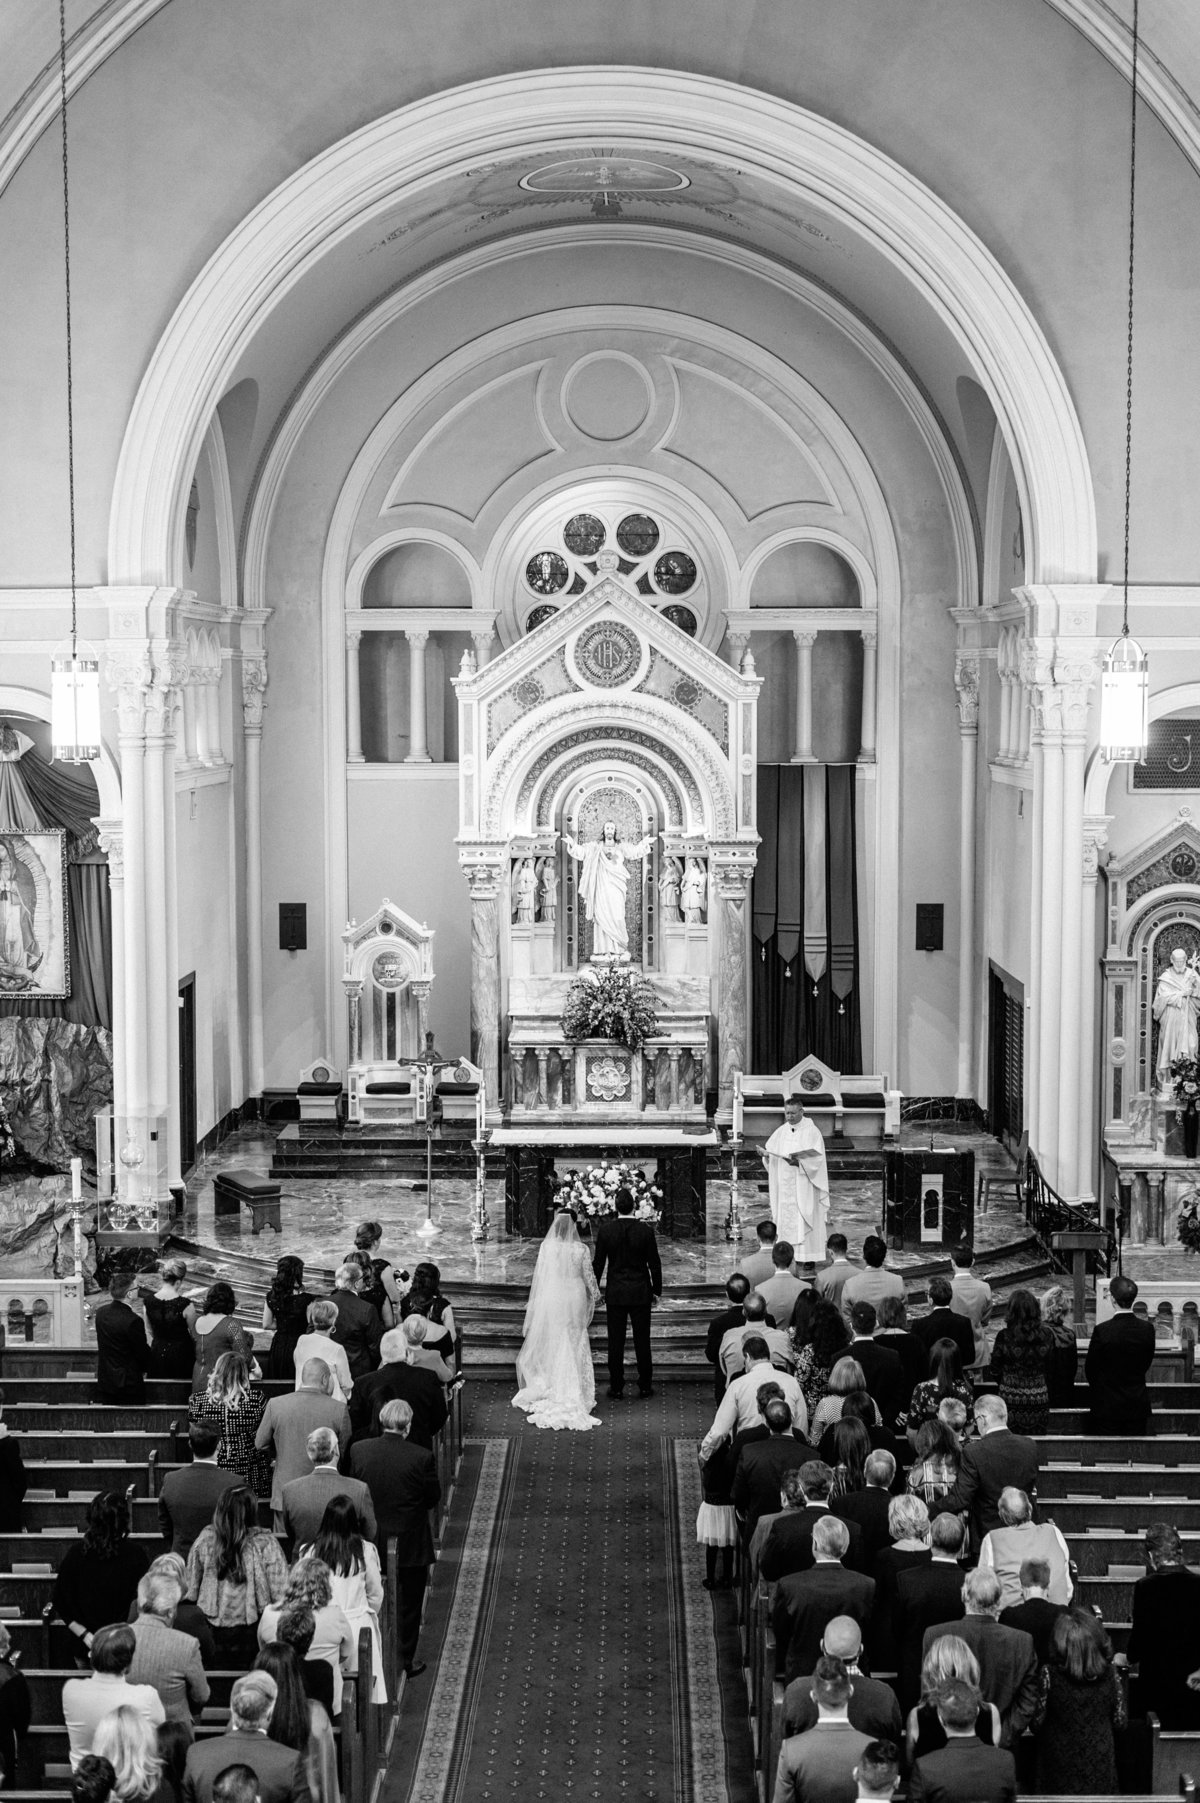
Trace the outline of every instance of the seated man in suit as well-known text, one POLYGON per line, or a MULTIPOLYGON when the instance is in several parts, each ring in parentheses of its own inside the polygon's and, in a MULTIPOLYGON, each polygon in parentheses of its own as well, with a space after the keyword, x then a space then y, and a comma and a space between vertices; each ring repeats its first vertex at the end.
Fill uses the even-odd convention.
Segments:
POLYGON ((276 1682, 268 1673, 254 1670, 237 1679, 231 1689, 229 1729, 220 1735, 195 1741, 187 1753, 184 1775, 184 1803, 235 1803, 241 1803, 241 1791, 219 1783, 229 1768, 249 1768, 255 1782, 256 1803, 311 1803, 306 1768, 306 1754, 268 1739, 267 1732, 278 1697, 276 1682))
POLYGON ((807 1461, 810 1450, 806 1442, 795 1438, 790 1407, 781 1396, 767 1400, 763 1412, 770 1437, 744 1444, 738 1455, 731 1492, 733 1503, 742 1519, 744 1538, 749 1541, 761 1516, 778 1509, 784 1472, 799 1468, 807 1461))
POLYGON ((757 1334, 766 1341, 773 1366, 790 1372, 794 1366, 794 1354, 787 1332, 767 1325, 768 1306, 762 1294, 756 1290, 748 1293, 743 1304, 743 1322, 726 1330, 719 1351, 719 1362, 727 1382, 745 1370, 744 1340, 757 1334))
MULTIPOLYGON (((789 1574, 811 1568, 815 1559, 813 1532, 818 1522, 840 1507, 840 1501, 830 1506, 829 1495, 834 1475, 827 1463, 810 1459, 798 1469, 785 1472, 780 1486, 785 1509, 775 1519, 759 1548, 759 1572, 765 1581, 772 1582, 789 1574)), ((865 1573, 865 1553, 862 1529, 856 1521, 846 1520, 848 1547, 842 1559, 848 1568, 865 1573)))
POLYGON ((374 1541, 377 1531, 376 1516, 370 1491, 364 1483, 353 1477, 342 1476, 338 1469, 340 1448, 338 1436, 331 1427, 319 1427, 308 1436, 307 1449, 312 1468, 308 1475, 290 1480, 284 1487, 282 1494, 284 1533, 295 1548, 311 1545, 319 1532, 327 1505, 335 1496, 344 1495, 350 1499, 363 1521, 366 1536, 374 1541))
POLYGON ((858 1268, 848 1258, 848 1240, 842 1232, 827 1235, 826 1248, 831 1262, 816 1274, 814 1285, 821 1298, 840 1308, 843 1288, 848 1279, 857 1273, 858 1268))
POLYGON ((333 1377, 327 1362, 315 1357, 305 1360, 300 1373, 300 1387, 290 1392, 270 1397, 255 1437, 256 1450, 274 1449, 271 1500, 274 1532, 282 1535, 285 1531, 283 1508, 283 1489, 292 1480, 310 1475, 311 1467, 307 1441, 314 1430, 325 1426, 335 1431, 343 1455, 350 1441, 350 1417, 346 1404, 332 1398, 333 1377))
POLYGON ((411 1442, 412 1409, 404 1400, 395 1399, 386 1403, 380 1413, 381 1436, 352 1446, 351 1470, 367 1484, 377 1506, 379 1544, 384 1547, 389 1537, 396 1541, 399 1596, 399 1641, 406 1675, 416 1678, 426 1667, 415 1659, 425 1591, 434 1554, 430 1514, 442 1495, 433 1453, 411 1442))
POLYGON ((974 1732, 981 1701, 981 1690, 960 1680, 949 1680, 937 1692, 937 1715, 948 1740, 944 1749, 915 1760, 909 1791, 910 1803, 1014 1803, 1017 1794, 1015 1761, 1011 1751, 984 1745, 974 1732))
POLYGON ((929 1353, 938 1339, 951 1337, 957 1345, 964 1371, 975 1362, 974 1330, 969 1319, 952 1308, 953 1288, 948 1278, 937 1275, 929 1280, 928 1293, 931 1307, 928 1313, 911 1321, 911 1332, 924 1348, 925 1368, 922 1373, 922 1380, 929 1375, 928 1365, 929 1353))
MULTIPOLYGON (((822 1656, 842 1660, 851 1682, 849 1725, 872 1738, 900 1741, 904 1731, 896 1693, 890 1684, 864 1675, 859 1668, 862 1646, 861 1626, 850 1616, 836 1616, 827 1624, 821 1643, 822 1656)), ((803 1675, 789 1684, 784 1696, 782 1734, 786 1737, 804 1732, 818 1723, 818 1706, 813 1696, 814 1677, 803 1675)))
POLYGON ((705 1358, 714 1368, 714 1398, 719 1403, 724 1393, 726 1380, 720 1361, 720 1349, 725 1336, 730 1329, 743 1325, 745 1318, 742 1306, 751 1288, 749 1280, 742 1272, 735 1272, 726 1282, 725 1288, 729 1306, 709 1322, 705 1346, 705 1358))
POLYGON ((217 1467, 217 1456, 221 1438, 219 1428, 209 1423, 196 1422, 189 1427, 188 1435, 192 1456, 191 1463, 172 1470, 164 1478, 158 1499, 158 1514, 161 1531, 169 1549, 185 1560, 201 1531, 212 1523, 217 1500, 224 1491, 241 1486, 244 1481, 237 1471, 217 1467))
POLYGON ((1038 1665, 1033 1642, 1028 1634, 999 1624, 1000 1585, 993 1571, 976 1569, 967 1573, 962 1585, 963 1618, 930 1626, 923 1635, 922 1658, 942 1633, 959 1636, 976 1656, 980 1667, 980 1686, 984 1700, 994 1705, 1000 1714, 1002 1745, 1011 1746, 1033 1719, 1038 1700, 1038 1665))
POLYGON ((824 1515, 812 1529, 813 1564, 810 1569, 791 1573, 778 1581, 771 1620, 775 1632, 777 1665, 782 1665, 788 1682, 813 1671, 819 1658, 822 1638, 829 1622, 837 1615, 848 1615, 863 1628, 870 1616, 876 1589, 874 1580, 844 1568, 842 1561, 850 1542, 846 1524, 832 1515, 824 1515))
POLYGON ((1155 1337, 1154 1326, 1131 1313, 1139 1291, 1133 1280, 1120 1274, 1110 1282, 1110 1293, 1115 1309, 1113 1317, 1094 1326, 1083 1367, 1089 1390, 1089 1432, 1108 1435, 1123 1434, 1142 1436, 1153 1431, 1150 1398, 1146 1380, 1154 1357, 1155 1337))
POLYGON ((951 1282, 952 1296, 951 1309, 970 1321, 973 1332, 975 1351, 972 1363, 977 1366, 985 1365, 988 1355, 988 1343, 986 1325, 991 1313, 993 1299, 990 1285, 973 1273, 974 1251, 972 1245, 959 1245, 952 1253, 954 1270, 951 1282))
POLYGON ((863 1267, 848 1278, 841 1291, 841 1308, 847 1327, 852 1327, 850 1311, 855 1301, 869 1301, 876 1309, 885 1296, 894 1295, 902 1298, 905 1293, 903 1280, 897 1272, 886 1269, 887 1244, 879 1235, 871 1233, 863 1241, 863 1267))
POLYGON ((1008 1414, 1006 1401, 991 1392, 976 1398, 973 1414, 980 1438, 964 1445, 958 1477, 952 1489, 931 1504, 931 1512, 969 1512, 974 1543, 978 1546, 985 1535, 1002 1525, 998 1502, 1003 1491, 1011 1487, 1024 1491, 1031 1498, 1036 1497, 1040 1458, 1035 1440, 1012 1433, 1007 1426, 1008 1414))
POLYGON ((865 1489, 847 1492, 837 1499, 837 1512, 844 1521, 857 1523, 863 1531, 864 1570, 872 1570, 877 1554, 892 1542, 888 1522, 888 1509, 897 1469, 896 1459, 889 1451, 871 1451, 864 1463, 865 1489))
POLYGON ((774 1219, 759 1221, 756 1227, 757 1245, 755 1251, 740 1262, 738 1269, 746 1278, 750 1289, 772 1276, 775 1270, 773 1251, 778 1235, 778 1230, 774 1219))
POLYGON ((1195 1626, 1200 1616, 1200 1575, 1185 1566, 1183 1544, 1175 1527, 1156 1522, 1145 1532, 1146 1575, 1133 1586, 1132 1624, 1127 1652, 1130 1662, 1138 1666, 1139 1713, 1154 1711, 1165 1730, 1200 1730, 1200 1689, 1191 1688, 1200 1660, 1196 1647, 1195 1626))
POLYGON ((160 1695, 168 1720, 183 1722, 191 1732, 192 1722, 209 1700, 210 1688, 202 1663, 199 1643, 194 1637, 173 1627, 175 1612, 184 1592, 181 1583, 167 1572, 159 1571, 146 1574, 138 1584, 137 1601, 138 1614, 131 1627, 136 1644, 127 1680, 132 1684, 150 1684, 160 1695))
POLYGON ((780 1751, 774 1790, 774 1803, 852 1803, 857 1793, 853 1773, 872 1741, 853 1727, 847 1711, 852 1692, 852 1682, 841 1660, 821 1656, 813 1673, 812 1692, 819 1713, 815 1726, 784 1741, 780 1751))
POLYGON ((785 1240, 776 1240, 772 1254, 774 1266, 773 1274, 756 1285, 756 1290, 765 1300, 767 1309, 781 1329, 785 1329, 790 1323, 796 1300, 803 1290, 813 1287, 810 1280, 796 1275, 793 1269, 795 1253, 792 1244, 785 1240))
POLYGON ((905 1395, 903 1367, 899 1355, 875 1337, 877 1314, 875 1306, 868 1301, 855 1301, 850 1308, 852 1337, 847 1356, 856 1359, 862 1368, 868 1393, 876 1403, 885 1427, 894 1428, 902 1408, 907 1408, 912 1392, 905 1395))
POLYGON ((935 1517, 931 1525, 931 1564, 908 1567, 897 1573, 894 1609, 894 1637, 897 1650, 897 1691, 905 1714, 920 1702, 920 1682, 925 1632, 929 1627, 959 1620, 964 1612, 962 1597, 963 1572, 958 1562, 966 1537, 959 1517, 945 1514, 935 1517))
MULTIPOLYGON (((1045 1664, 1049 1657, 1051 1636, 1057 1619, 1068 1611, 1065 1604, 1051 1602, 1048 1595, 1051 1573, 1049 1561, 1033 1557, 1024 1561, 1020 1568, 1021 1601, 1001 1609, 999 1619, 1002 1625, 1027 1632, 1033 1640, 1039 1665, 1045 1664)), ((955 1519, 940 1516, 939 1520, 955 1519)))
POLYGON ((431 1372, 412 1364, 408 1343, 401 1329, 391 1329, 383 1335, 379 1349, 383 1361, 378 1370, 355 1380, 349 1404, 351 1424, 355 1440, 380 1432, 378 1418, 384 1404, 391 1399, 402 1399, 410 1404, 413 1419, 410 1437, 415 1444, 432 1449, 433 1439, 447 1421, 448 1407, 444 1387, 431 1372))

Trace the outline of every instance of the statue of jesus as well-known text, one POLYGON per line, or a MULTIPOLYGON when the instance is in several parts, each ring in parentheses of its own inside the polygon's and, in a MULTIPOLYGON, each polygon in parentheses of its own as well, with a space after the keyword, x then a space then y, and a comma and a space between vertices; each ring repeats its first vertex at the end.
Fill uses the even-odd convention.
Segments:
POLYGON ((1156 1073, 1163 1094, 1170 1090, 1171 1082, 1170 1064, 1176 1059, 1197 1057, 1198 1045, 1197 1015, 1200 1010, 1200 977, 1181 945, 1171 951, 1169 966, 1164 969, 1156 987, 1153 1002, 1153 1016, 1159 1023, 1159 1037, 1156 1064, 1156 1073))
POLYGON ((622 963, 629 961, 629 939, 626 921, 626 899, 629 877, 627 862, 644 859, 653 844, 652 834, 635 843, 621 843, 615 822, 610 820, 603 822, 599 839, 582 843, 564 834, 568 853, 581 862, 579 893, 593 930, 592 955, 622 963))

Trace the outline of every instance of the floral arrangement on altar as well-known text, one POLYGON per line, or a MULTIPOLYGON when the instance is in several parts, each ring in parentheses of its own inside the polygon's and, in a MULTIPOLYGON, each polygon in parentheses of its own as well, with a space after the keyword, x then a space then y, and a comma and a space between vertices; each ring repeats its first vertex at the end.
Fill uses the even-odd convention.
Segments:
POLYGON ((658 1023, 657 1006, 653 990, 641 975, 625 967, 611 965, 599 973, 578 979, 568 990, 561 1026, 566 1039, 573 1042, 592 1038, 609 1039, 636 1051, 646 1038, 655 1033, 658 1023))
POLYGON ((1172 1103, 1178 1117, 1182 1119, 1183 1115, 1200 1113, 1200 1060, 1185 1057, 1172 1060, 1170 1067, 1172 1086, 1172 1103))
POLYGON ((635 1205, 632 1218, 657 1225, 660 1221, 659 1204, 663 1198, 661 1188, 650 1181, 641 1169, 622 1163, 611 1165, 605 1162, 585 1169, 570 1168, 559 1182, 555 1197, 556 1206, 569 1208, 593 1218, 616 1214, 615 1196, 618 1189, 627 1188, 633 1196, 635 1205))

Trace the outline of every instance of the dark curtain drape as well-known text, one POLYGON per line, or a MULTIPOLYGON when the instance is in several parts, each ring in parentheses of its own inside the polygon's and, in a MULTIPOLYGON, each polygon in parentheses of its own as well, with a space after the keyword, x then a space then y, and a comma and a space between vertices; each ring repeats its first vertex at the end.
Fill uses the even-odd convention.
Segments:
POLYGON ((761 840, 752 891, 753 933, 753 1070, 782 1073, 811 1052, 837 1071, 855 1073, 861 1071, 861 1047, 855 854, 855 767, 788 765, 758 766, 758 823, 761 840))

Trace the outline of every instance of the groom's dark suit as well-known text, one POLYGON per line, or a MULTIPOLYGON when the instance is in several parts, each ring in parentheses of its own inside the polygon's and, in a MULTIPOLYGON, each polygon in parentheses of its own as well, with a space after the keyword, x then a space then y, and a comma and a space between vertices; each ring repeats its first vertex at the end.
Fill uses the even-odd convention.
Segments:
POLYGON ((601 1220, 596 1233, 594 1269, 598 1283, 608 1267, 608 1279, 605 1291, 610 1392, 619 1396, 624 1387, 624 1361, 627 1327, 632 1327, 640 1393, 649 1394, 652 1384, 650 1325, 652 1299, 662 1294, 662 1271, 654 1230, 649 1223, 620 1215, 601 1220))

